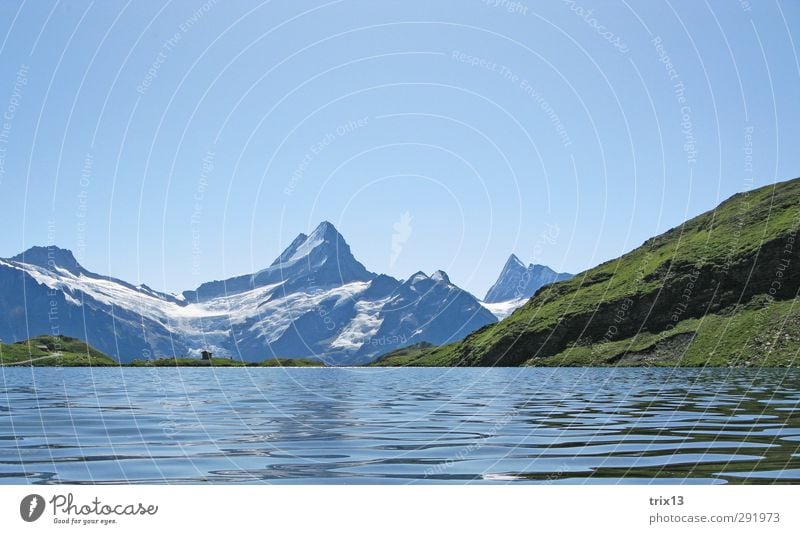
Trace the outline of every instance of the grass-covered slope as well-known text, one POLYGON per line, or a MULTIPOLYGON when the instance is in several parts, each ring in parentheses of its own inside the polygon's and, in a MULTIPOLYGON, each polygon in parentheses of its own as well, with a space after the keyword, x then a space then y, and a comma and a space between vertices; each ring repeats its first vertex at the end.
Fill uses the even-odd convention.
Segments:
POLYGON ((147 360, 135 360, 128 364, 121 364, 112 358, 78 339, 65 336, 42 335, 11 344, 0 344, 0 366, 31 366, 48 367, 63 366, 67 367, 96 366, 164 367, 281 367, 315 367, 326 366, 323 362, 306 359, 268 359, 261 362, 247 362, 225 358, 213 358, 211 362, 197 358, 186 357, 178 358, 162 358, 147 360))
POLYGON ((7 365, 24 366, 28 365, 39 366, 116 366, 120 364, 113 359, 78 339, 64 336, 56 336, 42 335, 11 344, 0 344, 0 365, 7 365))
POLYGON ((405 365, 426 355, 435 345, 427 342, 421 342, 391 352, 384 355, 372 362, 369 366, 390 367, 405 365))
POLYGON ((621 340, 590 344, 574 345, 550 358, 528 360, 527 365, 573 366, 594 365, 621 365, 744 366, 759 366, 782 367, 800 365, 800 300, 769 301, 757 297, 746 305, 738 306, 719 314, 711 314, 698 318, 681 321, 673 328, 655 334, 645 331, 621 340))
POLYGON ((394 365, 480 366, 638 364, 703 365, 795 365, 800 347, 798 289, 800 285, 800 242, 796 242, 800 218, 800 178, 732 196, 716 208, 648 241, 624 256, 602 264, 571 279, 542 288, 529 302, 503 321, 478 330, 459 343, 401 354, 389 354, 380 361, 394 365))

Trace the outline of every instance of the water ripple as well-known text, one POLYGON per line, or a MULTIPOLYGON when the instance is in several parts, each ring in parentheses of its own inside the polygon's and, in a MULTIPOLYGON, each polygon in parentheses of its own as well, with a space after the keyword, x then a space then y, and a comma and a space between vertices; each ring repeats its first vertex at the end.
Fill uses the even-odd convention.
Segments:
POLYGON ((3 369, 0 385, 0 483, 177 483, 483 483, 506 484, 531 483, 800 483, 800 374, 797 370, 661 369, 213 369, 13 369, 3 369))

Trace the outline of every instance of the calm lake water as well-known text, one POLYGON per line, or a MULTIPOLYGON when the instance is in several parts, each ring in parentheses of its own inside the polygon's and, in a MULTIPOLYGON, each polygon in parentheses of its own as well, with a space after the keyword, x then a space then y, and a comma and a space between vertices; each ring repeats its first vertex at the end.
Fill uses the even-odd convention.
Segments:
POLYGON ((800 483, 800 370, 584 369, 289 369, 271 368, 203 369, 0 368, 0 483, 662 483, 800 483))

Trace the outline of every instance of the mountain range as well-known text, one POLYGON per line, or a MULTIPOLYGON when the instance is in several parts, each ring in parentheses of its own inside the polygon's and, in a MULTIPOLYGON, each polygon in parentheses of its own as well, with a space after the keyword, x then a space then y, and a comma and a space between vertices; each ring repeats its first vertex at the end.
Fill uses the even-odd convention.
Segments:
POLYGON ((270 266, 255 273, 207 283, 177 296, 90 272, 80 265, 70 251, 52 246, 32 248, 12 258, 0 260, 0 340, 14 342, 42 334, 74 336, 123 362, 160 357, 198 355, 201 350, 248 361, 282 357, 319 359, 335 365, 362 363, 393 349, 421 342, 440 344, 454 341, 497 320, 474 296, 452 284, 445 272, 437 271, 429 276, 419 271, 404 281, 368 271, 353 255, 348 244, 331 223, 323 222, 310 235, 300 234, 270 266))
POLYGON ((460 341, 436 347, 421 344, 382 356, 376 365, 457 366, 582 365, 796 366, 800 355, 800 242, 796 239, 800 225, 800 178, 733 195, 719 206, 647 241, 632 251, 561 282, 546 286, 506 319, 481 328, 460 341))
POLYGON ((330 223, 322 222, 310 235, 300 234, 270 266, 255 273, 207 283, 176 296, 85 270, 69 251, 55 247, 34 247, 0 263, 0 341, 15 342, 41 334, 74 336, 122 362, 198 354, 203 350, 249 362, 275 358, 315 358, 332 365, 355 364, 434 366, 601 365, 795 365, 800 352, 800 242, 800 178, 737 194, 713 209, 647 241, 633 251, 574 276, 541 266, 524 264, 513 254, 483 302, 453 284, 444 271, 418 272, 404 281, 369 271, 356 260, 344 239, 330 223))

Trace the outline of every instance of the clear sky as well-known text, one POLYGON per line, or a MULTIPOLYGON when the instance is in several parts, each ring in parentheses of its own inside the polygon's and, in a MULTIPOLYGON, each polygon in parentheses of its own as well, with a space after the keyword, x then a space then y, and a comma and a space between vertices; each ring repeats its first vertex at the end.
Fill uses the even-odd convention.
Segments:
POLYGON ((737 192, 800 175, 800 63, 800 1, 552 1, 462 0, 205 2, 201 1, 4 1, 0 3, 0 197, 3 206, 0 257, 9 257, 34 244, 70 247, 87 269, 170 291, 182 291, 206 281, 258 270, 270 264, 298 233, 311 231, 322 219, 335 224, 366 268, 404 278, 416 271, 447 270, 453 282, 482 297, 512 251, 526 262, 544 263, 560 271, 577 272, 617 256, 737 192))

